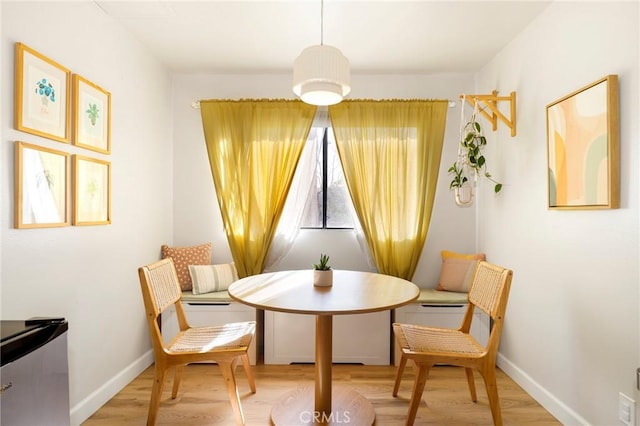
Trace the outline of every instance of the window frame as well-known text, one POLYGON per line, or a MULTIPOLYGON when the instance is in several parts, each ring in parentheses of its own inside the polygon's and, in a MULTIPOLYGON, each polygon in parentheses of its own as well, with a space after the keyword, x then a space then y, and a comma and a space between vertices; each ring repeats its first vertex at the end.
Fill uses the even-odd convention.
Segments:
MULTIPOLYGON (((322 139, 322 226, 300 226, 300 229, 305 230, 352 230, 356 227, 353 225, 349 227, 335 227, 327 225, 327 218, 328 182, 328 156, 329 158, 328 149, 328 132, 334 130, 329 126, 321 126, 324 131, 322 139)), ((357 219, 352 216, 353 221, 357 219)), ((344 177, 344 170, 342 170, 343 174, 344 177)), ((348 188, 347 193, 348 195, 348 188)))

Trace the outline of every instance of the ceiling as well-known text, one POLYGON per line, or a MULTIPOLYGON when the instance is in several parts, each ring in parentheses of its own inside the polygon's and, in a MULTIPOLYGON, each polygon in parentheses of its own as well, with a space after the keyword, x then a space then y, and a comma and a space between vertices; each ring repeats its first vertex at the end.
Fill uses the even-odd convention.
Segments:
MULTIPOLYGON (((486 64, 536 17, 551 2, 547 1, 472 1, 324 0, 323 43, 339 48, 350 61, 352 73, 383 73, 394 74, 474 72, 486 64)), ((183 0, 95 1, 95 4, 140 40, 172 73, 278 73, 291 72, 293 62, 305 47, 321 43, 321 0, 272 1, 268 0, 210 0, 188 1, 183 0)))

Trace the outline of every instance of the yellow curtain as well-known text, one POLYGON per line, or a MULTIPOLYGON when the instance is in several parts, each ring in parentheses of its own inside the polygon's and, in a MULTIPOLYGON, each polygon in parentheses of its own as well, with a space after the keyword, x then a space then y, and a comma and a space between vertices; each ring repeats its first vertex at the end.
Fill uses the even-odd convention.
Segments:
POLYGON ((231 252, 240 277, 258 274, 263 271, 270 246, 279 221, 294 172, 315 116, 316 107, 292 100, 200 100, 200 106, 209 160, 218 201, 231 252))
POLYGON ((348 188, 374 262, 379 272, 410 280, 413 276, 425 242, 431 216, 439 169, 448 105, 446 100, 418 100, 366 101, 351 100, 329 107, 331 121, 348 188))

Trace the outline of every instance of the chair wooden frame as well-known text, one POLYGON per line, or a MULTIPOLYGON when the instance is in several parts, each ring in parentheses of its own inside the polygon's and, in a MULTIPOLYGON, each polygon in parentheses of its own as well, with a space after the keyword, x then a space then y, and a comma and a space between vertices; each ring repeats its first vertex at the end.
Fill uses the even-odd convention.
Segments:
POLYGON ((234 373, 238 360, 242 361, 252 394, 256 392, 255 383, 247 351, 255 332, 255 321, 235 323, 212 327, 189 327, 181 302, 181 292, 175 267, 171 259, 164 259, 155 263, 140 267, 138 270, 148 325, 155 356, 154 379, 147 421, 147 426, 155 423, 167 372, 170 368, 175 367, 174 379, 171 397, 176 399, 185 364, 207 361, 215 362, 219 365, 231 403, 237 424, 242 425, 245 421, 234 373), (158 320, 161 313, 171 305, 175 306, 180 331, 168 344, 164 344, 158 320))
POLYGON ((495 425, 502 425, 502 419, 496 381, 496 360, 512 278, 512 271, 483 261, 478 264, 468 296, 468 306, 461 325, 458 329, 436 328, 406 324, 394 323, 393 328, 396 339, 401 349, 401 354, 392 396, 397 396, 405 366, 408 360, 413 361, 416 371, 416 375, 409 407, 406 425, 413 425, 415 420, 430 368, 436 364, 445 364, 464 367, 472 401, 477 402, 473 371, 478 370, 484 380, 493 419, 495 425), (474 311, 476 307, 488 314, 493 322, 487 345, 483 347, 470 334, 474 311))

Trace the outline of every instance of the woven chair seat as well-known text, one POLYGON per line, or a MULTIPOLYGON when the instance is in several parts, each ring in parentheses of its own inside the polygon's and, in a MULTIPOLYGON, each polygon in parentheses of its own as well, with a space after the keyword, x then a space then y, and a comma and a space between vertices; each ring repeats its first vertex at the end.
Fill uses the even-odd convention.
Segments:
POLYGON ((255 334, 256 321, 239 322, 216 326, 192 327, 188 323, 182 304, 182 293, 175 266, 171 258, 166 258, 151 264, 139 267, 138 271, 147 321, 154 352, 154 378, 151 391, 151 397, 147 419, 147 426, 155 426, 166 377, 169 370, 174 369, 174 376, 171 398, 176 399, 185 365, 196 362, 211 361, 217 363, 232 406, 236 425, 245 425, 245 419, 234 371, 238 362, 242 363, 251 392, 255 394, 256 388, 248 354, 248 349, 255 334), (159 326, 159 316, 173 305, 180 332, 166 345, 159 326))
POLYGON ((245 322, 231 323, 219 326, 189 328, 185 332, 180 332, 168 346, 169 352, 176 353, 192 352, 199 353, 205 353, 214 350, 228 349, 230 350, 248 346, 251 341, 255 331, 255 321, 245 322))
POLYGON ((413 352, 438 353, 445 353, 471 355, 482 355, 486 350, 470 335, 456 330, 439 328, 432 328, 416 326, 407 324, 394 324, 393 326, 399 345, 404 349, 408 349, 413 352))
POLYGON ((393 329, 397 343, 402 349, 392 395, 397 397, 406 363, 410 360, 415 368, 414 385, 407 415, 406 425, 410 426, 414 424, 430 369, 436 364, 447 364, 464 368, 472 402, 477 402, 477 398, 473 370, 479 371, 484 381, 495 426, 503 426, 495 374, 495 368, 497 354, 513 272, 500 266, 481 261, 477 264, 469 292, 466 312, 459 328, 430 327, 412 324, 393 323, 393 329), (491 332, 487 344, 483 346, 469 333, 476 308, 487 314, 492 322, 491 332))

